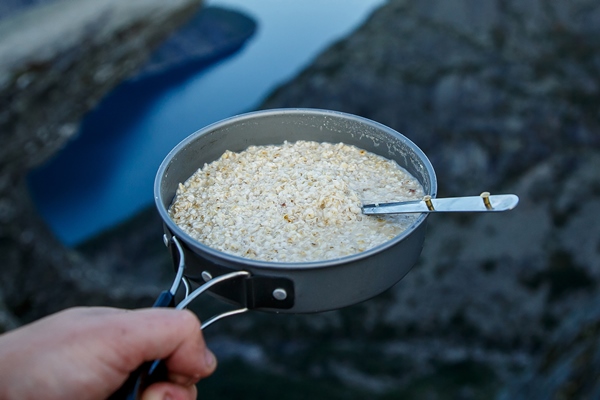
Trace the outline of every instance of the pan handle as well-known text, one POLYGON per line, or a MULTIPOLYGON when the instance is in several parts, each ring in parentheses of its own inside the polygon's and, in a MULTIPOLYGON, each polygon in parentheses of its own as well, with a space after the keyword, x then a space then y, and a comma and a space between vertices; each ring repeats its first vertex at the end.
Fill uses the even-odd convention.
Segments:
MULTIPOLYGON (((247 278, 252 275, 246 271, 236 271, 213 278, 190 293, 189 292, 189 286, 183 274, 185 267, 184 255, 177 238, 173 236, 172 240, 179 250, 180 258, 178 269, 175 280, 170 290, 161 292, 152 307, 173 307, 177 309, 184 309, 195 299, 204 292, 213 286, 228 280, 243 277, 247 278), (179 303, 175 305, 175 295, 182 281, 186 288, 186 297, 179 303)), ((110 400, 138 400, 145 389, 149 386, 154 383, 168 380, 168 370, 164 360, 155 360, 144 363, 133 372, 132 372, 125 382, 114 394, 109 397, 110 400)), ((215 322, 226 317, 246 312, 248 308, 245 307, 216 315, 210 318, 202 324, 201 330, 203 330, 215 322)))

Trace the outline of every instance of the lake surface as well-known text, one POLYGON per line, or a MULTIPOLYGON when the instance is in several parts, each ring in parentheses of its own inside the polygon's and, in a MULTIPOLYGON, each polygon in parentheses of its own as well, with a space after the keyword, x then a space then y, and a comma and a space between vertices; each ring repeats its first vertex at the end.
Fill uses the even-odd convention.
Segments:
POLYGON ((30 185, 34 199, 42 215, 59 238, 67 245, 75 245, 128 218, 153 203, 153 185, 156 172, 165 155, 181 140, 197 130, 218 120, 256 108, 271 91, 297 74, 328 46, 356 29, 373 10, 384 4, 387 0, 306 0, 300 1, 264 0, 212 0, 204 4, 241 11, 257 21, 257 32, 241 50, 229 58, 186 76, 169 76, 119 87, 84 119, 78 136, 46 165, 30 175, 30 185))

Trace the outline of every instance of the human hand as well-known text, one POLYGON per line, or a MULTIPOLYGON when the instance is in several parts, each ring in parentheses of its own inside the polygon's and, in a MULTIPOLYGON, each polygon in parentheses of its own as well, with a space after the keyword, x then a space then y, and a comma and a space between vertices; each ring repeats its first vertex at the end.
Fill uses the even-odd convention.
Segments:
POLYGON ((192 312, 163 308, 155 308, 129 311, 119 309, 94 307, 68 309, 12 331, 0 336, 0 399, 106 399, 120 387, 131 373, 144 362, 159 359, 164 360, 169 371, 169 382, 156 383, 147 388, 142 395, 142 400, 154 400, 169 398, 173 400, 196 399, 195 382, 213 373, 216 366, 216 358, 206 347, 198 320, 192 312))

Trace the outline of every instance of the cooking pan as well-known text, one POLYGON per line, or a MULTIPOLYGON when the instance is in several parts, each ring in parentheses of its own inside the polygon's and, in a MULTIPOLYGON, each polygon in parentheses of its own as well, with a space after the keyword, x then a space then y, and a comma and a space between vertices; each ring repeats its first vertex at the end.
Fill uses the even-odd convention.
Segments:
POLYGON ((164 223, 166 243, 173 252, 176 260, 181 256, 172 239, 176 238, 180 243, 186 263, 184 275, 192 282, 201 283, 229 272, 246 271, 251 275, 216 287, 211 292, 223 299, 255 310, 289 313, 308 313, 337 309, 363 301, 381 293, 403 278, 417 260, 421 252, 425 234, 427 214, 421 214, 410 227, 393 239, 362 253, 325 261, 309 262, 273 262, 259 261, 225 253, 211 248, 192 238, 173 222, 167 211, 174 198, 178 185, 186 181, 198 168, 217 159, 227 150, 239 152, 251 145, 280 144, 287 140, 291 142, 301 140, 349 144, 396 161, 409 172, 423 185, 425 194, 436 197, 437 185, 434 169, 424 153, 406 137, 384 125, 358 116, 333 111, 310 109, 277 109, 244 114, 224 120, 197 131, 177 145, 165 158, 158 171, 154 187, 156 207, 164 223))
MULTIPOLYGON (((175 306, 182 309, 198 295, 207 290, 213 295, 234 305, 233 310, 202 323, 204 328, 220 318, 249 310, 283 313, 311 313, 342 308, 371 298, 385 291, 404 277, 416 262, 421 252, 425 236, 427 213, 421 213, 407 229, 391 240, 361 253, 329 260, 312 262, 269 262, 245 258, 215 250, 195 240, 174 223, 167 213, 179 184, 185 182, 198 168, 217 159, 227 150, 239 152, 252 145, 269 145, 300 140, 350 144, 395 161, 420 181, 426 195, 436 198, 437 182, 434 170, 426 155, 409 139, 392 129, 374 121, 351 114, 317 109, 275 109, 238 115, 210 125, 192 134, 170 151, 158 169, 154 189, 156 207, 164 225, 164 242, 172 255, 177 273, 173 287, 159 296, 154 306, 175 306), (181 281, 185 287, 184 301, 176 301, 181 281)), ((141 367, 113 398, 135 398, 150 383, 164 378, 165 368, 159 360, 141 367)))

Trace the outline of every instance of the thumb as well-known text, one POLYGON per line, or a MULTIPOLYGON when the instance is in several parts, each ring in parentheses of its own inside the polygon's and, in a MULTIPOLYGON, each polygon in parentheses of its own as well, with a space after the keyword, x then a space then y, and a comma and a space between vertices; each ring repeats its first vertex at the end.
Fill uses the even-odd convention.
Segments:
POLYGON ((197 396, 197 390, 194 385, 186 386, 182 386, 167 382, 159 382, 161 383, 156 383, 148 387, 142 394, 141 400, 196 400, 197 396))

